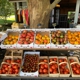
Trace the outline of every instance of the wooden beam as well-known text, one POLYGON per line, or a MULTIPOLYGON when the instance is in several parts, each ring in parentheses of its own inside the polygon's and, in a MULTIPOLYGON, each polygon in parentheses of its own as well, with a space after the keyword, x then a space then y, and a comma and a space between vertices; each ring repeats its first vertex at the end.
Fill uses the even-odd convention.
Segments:
POLYGON ((51 4, 50 8, 51 10, 56 7, 56 5, 62 0, 56 0, 51 4))

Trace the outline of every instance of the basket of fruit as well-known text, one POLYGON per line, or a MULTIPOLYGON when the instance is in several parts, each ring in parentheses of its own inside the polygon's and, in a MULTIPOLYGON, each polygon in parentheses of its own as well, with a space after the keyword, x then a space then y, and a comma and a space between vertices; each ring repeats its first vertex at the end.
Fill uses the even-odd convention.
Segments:
POLYGON ((34 39, 35 33, 35 29, 30 30, 32 29, 24 29, 26 30, 22 29, 20 34, 17 46, 17 48, 33 48, 34 39))
POLYGON ((52 62, 49 63, 49 77, 59 77, 59 67, 57 62, 52 61, 52 62))
POLYGON ((58 63, 67 62, 68 62, 68 60, 66 56, 59 56, 58 59, 58 63))
POLYGON ((72 57, 68 57, 69 64, 73 63, 74 62, 80 63, 79 62, 79 61, 78 57, 74 56, 70 56, 72 57))
POLYGON ((59 63, 59 69, 60 77, 70 77, 71 71, 70 73, 70 68, 67 62, 61 62, 63 63, 59 63))
POLYGON ((42 77, 48 77, 49 75, 49 68, 48 63, 42 62, 40 63, 39 64, 39 71, 38 69, 39 73, 39 76, 42 77))
POLYGON ((70 64, 71 70, 71 76, 74 77, 80 77, 80 63, 74 62, 70 64))
POLYGON ((10 67, 10 64, 6 63, 7 62, 3 62, 1 63, 0 72, 0 76, 8 76, 10 67))

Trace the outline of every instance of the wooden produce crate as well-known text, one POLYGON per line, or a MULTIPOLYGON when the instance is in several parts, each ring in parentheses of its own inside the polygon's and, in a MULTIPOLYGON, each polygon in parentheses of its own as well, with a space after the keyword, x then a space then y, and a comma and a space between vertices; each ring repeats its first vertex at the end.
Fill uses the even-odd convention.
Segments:
POLYGON ((60 73, 59 75, 59 67, 57 62, 50 62, 49 65, 49 77, 59 77, 60 73))
POLYGON ((69 64, 73 63, 74 62, 80 63, 79 62, 79 61, 78 57, 74 56, 70 56, 72 57, 68 57, 69 64))
POLYGON ((58 59, 58 63, 67 62, 68 62, 68 60, 66 56, 59 56, 58 59))
POLYGON ((42 62, 40 64, 39 62, 39 67, 38 71, 39 77, 48 77, 49 75, 49 67, 48 63, 42 62))
POLYGON ((8 56, 6 57, 10 56, 11 57, 13 55, 12 50, 7 50, 5 54, 5 56, 8 56))
POLYGON ((61 62, 63 63, 59 63, 59 69, 60 77, 70 77, 71 72, 70 69, 69 64, 66 62, 61 62))
POLYGON ((6 63, 7 62, 3 62, 1 63, 0 72, 0 76, 8 76, 9 72, 10 64, 6 63))
POLYGON ((52 62, 58 62, 58 57, 56 56, 49 56, 49 63, 52 62))
POLYGON ((80 77, 80 63, 76 62, 74 62, 70 64, 71 74, 72 77, 80 77))

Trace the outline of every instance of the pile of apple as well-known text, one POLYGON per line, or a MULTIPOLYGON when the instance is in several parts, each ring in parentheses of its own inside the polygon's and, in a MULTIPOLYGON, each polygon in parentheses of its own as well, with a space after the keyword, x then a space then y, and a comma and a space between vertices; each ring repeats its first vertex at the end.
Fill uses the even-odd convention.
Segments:
POLYGON ((68 41, 67 34, 65 32, 58 30, 56 31, 52 31, 51 34, 51 42, 54 44, 66 44, 68 41))
POLYGON ((63 63, 59 64, 60 75, 61 74, 70 74, 70 71, 68 67, 67 63, 63 63))
POLYGON ((29 44, 33 42, 34 40, 34 31, 30 30, 31 31, 25 30, 24 29, 20 35, 20 37, 18 43, 21 44, 29 44))
POLYGON ((39 74, 48 74, 48 58, 40 58, 39 61, 39 74))
POLYGON ((2 63, 0 71, 0 74, 8 74, 9 73, 10 65, 5 63, 2 63))
POLYGON ((54 62, 52 63, 50 63, 49 66, 49 72, 50 74, 54 74, 59 73, 58 68, 58 64, 54 62))
POLYGON ((78 75, 80 75, 80 64, 78 63, 73 63, 72 62, 71 67, 73 74, 78 75))

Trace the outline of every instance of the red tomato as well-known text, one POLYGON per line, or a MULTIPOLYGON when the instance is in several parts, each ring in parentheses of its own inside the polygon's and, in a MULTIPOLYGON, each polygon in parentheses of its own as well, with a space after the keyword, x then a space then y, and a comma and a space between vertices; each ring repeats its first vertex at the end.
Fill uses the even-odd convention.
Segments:
POLYGON ((58 73, 57 70, 54 70, 53 73, 54 74, 58 73))
POLYGON ((48 65, 46 64, 44 64, 44 66, 47 70, 48 69, 48 65))
POLYGON ((55 68, 54 64, 51 68, 54 70, 55 68))
POLYGON ((54 60, 51 58, 50 57, 49 62, 52 62, 54 60))
POLYGON ((75 70, 76 74, 79 74, 80 73, 78 68, 77 70, 76 68, 76 72, 75 70))
POLYGON ((43 69, 43 73, 46 74, 48 74, 48 70, 47 69, 43 69))
POLYGON ((43 62, 47 63, 49 61, 46 59, 44 59, 43 62))
POLYGON ((52 68, 49 69, 50 73, 54 72, 53 71, 52 68))
POLYGON ((56 62, 57 62, 57 58, 52 59, 56 62))
POLYGON ((2 70, 0 68, 0 74, 2 74, 2 70))
POLYGON ((44 69, 44 65, 42 63, 40 66, 41 69, 44 69))
POLYGON ((42 69, 39 69, 39 73, 42 74, 43 73, 42 69))

